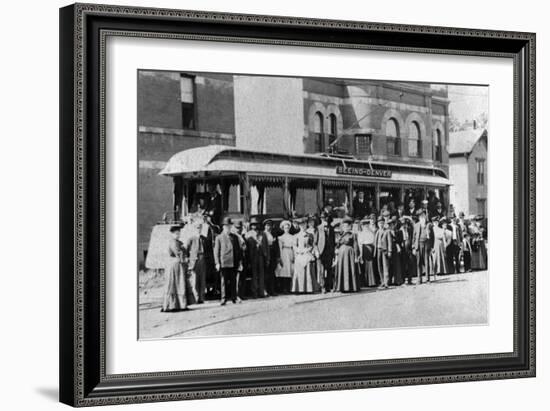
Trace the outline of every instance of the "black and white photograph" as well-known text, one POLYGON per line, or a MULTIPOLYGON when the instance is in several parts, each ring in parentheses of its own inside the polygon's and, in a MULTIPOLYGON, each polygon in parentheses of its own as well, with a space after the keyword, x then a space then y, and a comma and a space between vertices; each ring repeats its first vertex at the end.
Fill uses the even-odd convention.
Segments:
POLYGON ((363 79, 275 76, 252 74, 139 69, 137 75, 138 202, 137 213, 138 336, 140 340, 341 331, 419 327, 446 327, 489 324, 488 284, 492 274, 489 266, 488 209, 489 85, 479 84, 451 84, 363 79))

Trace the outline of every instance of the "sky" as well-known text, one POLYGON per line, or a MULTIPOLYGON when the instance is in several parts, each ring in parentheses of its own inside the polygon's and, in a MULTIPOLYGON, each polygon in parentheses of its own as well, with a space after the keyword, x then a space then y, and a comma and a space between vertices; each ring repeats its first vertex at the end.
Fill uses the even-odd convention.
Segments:
POLYGON ((489 86, 468 86, 448 85, 448 96, 450 101, 449 110, 451 115, 455 117, 461 122, 474 119, 483 113, 488 113, 489 86))

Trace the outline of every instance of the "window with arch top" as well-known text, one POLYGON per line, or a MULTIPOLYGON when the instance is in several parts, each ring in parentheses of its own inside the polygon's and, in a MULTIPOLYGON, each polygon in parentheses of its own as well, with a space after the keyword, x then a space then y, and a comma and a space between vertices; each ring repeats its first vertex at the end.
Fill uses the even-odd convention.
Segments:
POLYGON ((338 137, 338 133, 337 118, 335 114, 330 114, 329 117, 329 141, 328 139, 329 145, 336 141, 338 137))
POLYGON ((324 132, 323 134, 324 126, 324 117, 322 113, 318 111, 314 114, 313 121, 314 145, 314 150, 317 152, 324 152, 324 132))
POLYGON ((393 155, 397 156, 400 155, 400 135, 399 124, 395 118, 390 118, 386 123, 386 128, 385 132, 386 136, 387 150, 388 155, 393 155))
POLYGON ((408 157, 421 157, 421 135, 420 126, 417 121, 413 121, 409 123, 409 128, 408 151, 408 157))
POLYGON ((442 160, 442 134, 440 128, 435 128, 434 131, 433 135, 435 151, 434 152, 435 160, 441 162, 442 160))

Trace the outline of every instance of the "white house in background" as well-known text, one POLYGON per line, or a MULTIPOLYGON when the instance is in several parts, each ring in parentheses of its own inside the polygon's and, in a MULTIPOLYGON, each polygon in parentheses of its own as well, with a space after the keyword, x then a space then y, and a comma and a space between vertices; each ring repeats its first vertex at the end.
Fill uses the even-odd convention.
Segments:
POLYGON ((450 190, 450 202, 454 207, 455 213, 463 212, 467 215, 487 215, 487 129, 477 128, 470 128, 470 129, 449 133, 449 172, 450 180, 452 184, 450 190))

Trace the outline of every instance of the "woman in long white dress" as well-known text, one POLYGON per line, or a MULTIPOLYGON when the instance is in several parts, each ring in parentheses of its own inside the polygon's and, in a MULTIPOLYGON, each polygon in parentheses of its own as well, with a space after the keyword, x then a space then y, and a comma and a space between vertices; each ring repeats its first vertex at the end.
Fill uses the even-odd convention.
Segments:
POLYGON ((296 239, 296 242, 294 246, 294 253, 295 257, 294 264, 294 270, 291 287, 291 292, 296 293, 313 293, 316 288, 316 259, 314 253, 314 240, 313 235, 307 232, 307 218, 301 218, 298 221, 300 231, 295 235, 296 239))
POLYGON ((294 235, 290 234, 291 222, 287 220, 281 222, 280 226, 283 232, 278 238, 278 242, 280 251, 280 268, 276 272, 278 287, 278 292, 283 293, 288 293, 290 290, 290 285, 294 270, 294 247, 296 243, 296 239, 294 235))

